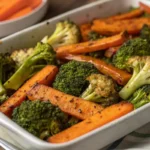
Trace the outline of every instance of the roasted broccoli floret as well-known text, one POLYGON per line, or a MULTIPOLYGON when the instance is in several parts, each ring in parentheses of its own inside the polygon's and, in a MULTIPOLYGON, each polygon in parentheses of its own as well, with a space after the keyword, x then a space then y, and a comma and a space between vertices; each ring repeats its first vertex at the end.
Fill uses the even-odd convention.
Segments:
POLYGON ((10 58, 9 54, 6 53, 4 54, 1 53, 0 56, 0 104, 1 104, 8 98, 7 96, 7 92, 4 86, 3 85, 3 84, 15 70, 15 66, 16 68, 14 61, 10 58))
POLYGON ((112 79, 104 75, 100 74, 94 74, 90 75, 87 79, 89 82, 90 83, 88 87, 83 93, 81 96, 83 99, 99 103, 104 106, 108 106, 110 105, 118 102, 118 98, 119 98, 118 94, 115 88, 116 86, 112 79))
POLYGON ((117 67, 121 69, 126 69, 127 66, 125 65, 128 63, 126 63, 130 57, 135 56, 146 56, 150 55, 150 45, 146 39, 138 38, 134 39, 132 39, 127 41, 126 43, 122 45, 113 57, 113 64, 117 67))
POLYGON ((31 48, 27 49, 15 50, 15 51, 11 53, 10 57, 14 60, 17 66, 17 68, 22 65, 25 60, 31 55, 33 55, 31 54, 35 51, 34 50, 33 48, 31 48))
POLYGON ((59 22, 56 24, 56 28, 53 34, 49 37, 47 36, 42 39, 43 44, 44 43, 48 43, 54 47, 57 47, 65 45, 74 44, 79 42, 81 37, 80 31, 78 27, 75 23, 66 20, 66 21, 59 22))
MULTIPOLYGON (((12 120, 14 121, 29 132, 38 137, 42 139, 46 139, 46 138, 59 132, 63 130, 68 127, 69 127, 67 123, 69 122, 70 118, 70 116, 63 112, 57 107, 52 105, 50 102, 46 101, 45 102, 43 101, 38 100, 32 101, 26 100, 28 101, 25 101, 18 107, 14 109, 12 116, 12 120)), ((76 123, 78 122, 74 122, 74 124, 76 123)))
POLYGON ((145 24, 142 28, 140 33, 140 37, 147 40, 149 43, 150 41, 150 27, 149 26, 145 24))
POLYGON ((23 63, 13 75, 4 83, 4 87, 7 89, 11 89, 16 90, 29 78, 35 73, 44 67, 45 65, 50 64, 55 64, 56 62, 56 56, 55 52, 52 47, 48 44, 46 44, 38 43, 34 50, 34 51, 23 63))
POLYGON ((54 82, 53 85, 54 88, 63 92, 71 95, 78 96, 82 93, 85 87, 88 83, 88 81, 86 79, 88 76, 94 73, 99 73, 99 72, 91 63, 83 62, 73 61, 71 61, 61 66, 54 82))
POLYGON ((128 61, 127 65, 131 68, 133 69, 133 74, 131 78, 128 82, 122 89, 119 93, 120 97, 123 99, 127 99, 139 88, 144 85, 149 84, 150 84, 150 56, 145 56, 139 57, 141 56, 134 56, 136 57, 131 57, 128 61))
POLYGON ((128 101, 132 103, 133 104, 135 109, 140 107, 150 102, 150 85, 145 85, 141 87, 135 91, 131 97, 130 97, 128 101))

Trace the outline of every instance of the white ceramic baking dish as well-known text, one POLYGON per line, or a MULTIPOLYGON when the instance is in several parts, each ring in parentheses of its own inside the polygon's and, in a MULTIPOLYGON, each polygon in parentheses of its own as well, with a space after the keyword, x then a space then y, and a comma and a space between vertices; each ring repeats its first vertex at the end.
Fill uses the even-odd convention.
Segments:
MULTIPOLYGON (((108 124, 71 141, 66 143, 60 144, 54 144, 48 143, 37 138, 32 135, 23 129, 0 112, 0 137, 16 145, 22 149, 29 150, 97 150, 120 138, 149 122, 150 120, 149 113, 150 115, 150 104, 148 104, 108 124)), ((46 21, 42 23, 29 28, 10 36, 1 40, 0 45, 0 51, 4 52, 8 51, 9 52, 15 49, 25 48, 28 47, 33 46, 39 41, 46 35, 49 34, 49 35, 53 32, 55 25, 59 20, 68 19, 68 18, 78 24, 85 22, 90 21, 95 18, 100 17, 104 17, 112 15, 118 13, 123 12, 129 9, 129 7, 138 5, 138 0, 102 0, 87 5, 83 7, 74 10, 54 18, 46 21)))

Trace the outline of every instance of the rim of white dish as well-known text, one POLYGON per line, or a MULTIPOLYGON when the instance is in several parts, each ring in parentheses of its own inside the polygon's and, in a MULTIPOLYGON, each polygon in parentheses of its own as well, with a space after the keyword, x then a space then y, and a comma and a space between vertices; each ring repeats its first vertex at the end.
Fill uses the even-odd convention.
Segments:
POLYGON ((42 3, 36 8, 32 10, 33 11, 21 17, 15 18, 17 19, 8 20, 0 21, 0 25, 3 25, 15 22, 20 21, 26 18, 27 18, 32 15, 36 13, 42 8, 44 8, 42 7, 46 5, 48 0, 42 0, 42 3))

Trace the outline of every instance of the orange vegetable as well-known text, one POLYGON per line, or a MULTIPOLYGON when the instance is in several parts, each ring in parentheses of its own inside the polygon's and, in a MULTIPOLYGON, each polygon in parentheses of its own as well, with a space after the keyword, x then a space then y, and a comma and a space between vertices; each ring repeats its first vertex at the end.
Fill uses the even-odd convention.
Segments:
POLYGON ((143 4, 145 3, 139 2, 140 8, 145 11, 145 12, 150 13, 150 6, 143 4))
POLYGON ((16 18, 27 15, 28 14, 32 11, 32 8, 30 7, 26 7, 21 10, 17 12, 5 20, 17 19, 16 18))
POLYGON ((101 19, 97 19, 92 22, 94 22, 98 20, 102 20, 105 21, 103 20, 108 21, 114 21, 119 20, 132 19, 140 16, 145 12, 143 10, 138 8, 138 9, 133 10, 129 12, 124 13, 117 15, 112 16, 107 18, 101 19))
POLYGON ((117 46, 122 44, 127 40, 127 36, 126 32, 123 32, 123 33, 116 35, 114 35, 114 36, 101 39, 94 41, 89 41, 81 43, 69 45, 67 46, 58 47, 56 51, 57 51, 57 53, 58 57, 66 53, 73 54, 81 54, 85 53, 92 52, 100 50, 104 50, 110 47, 117 46))
POLYGON ((42 2, 42 0, 29 0, 29 6, 33 8, 33 9, 39 6, 42 2))
POLYGON ((88 35, 91 30, 91 24, 89 23, 85 23, 87 24, 83 24, 79 26, 81 33, 81 34, 83 41, 88 41, 89 39, 88 40, 88 35))
POLYGON ((65 55, 61 58, 68 60, 73 60, 87 62, 92 63, 100 72, 113 78, 117 83, 121 85, 125 85, 129 80, 131 77, 131 75, 123 70, 121 70, 117 68, 110 64, 107 64, 105 61, 98 59, 88 56, 80 55, 65 55))
POLYGON ((65 112, 82 120, 86 119, 90 116, 94 115, 96 113, 100 112, 103 108, 101 105, 88 101, 81 99, 81 98, 70 95, 64 93, 54 89, 50 87, 44 86, 46 85, 39 85, 41 84, 34 86, 27 94, 28 98, 31 100, 35 100, 39 99, 40 100, 45 101, 49 100, 53 105, 58 106, 61 110, 65 112))
POLYGON ((1 2, 1 5, 3 5, 3 7, 1 7, 0 12, 0 21, 4 20, 9 17, 13 14, 24 8, 28 5, 28 2, 25 0, 9 0, 9 3, 5 2, 1 2))
POLYGON ((122 20, 114 21, 109 21, 95 20, 91 28, 92 30, 97 32, 103 35, 114 35, 124 31, 126 31, 130 34, 138 34, 143 26, 145 24, 150 25, 150 18, 139 18, 135 19, 122 20))
POLYGON ((0 106, 0 112, 1 112, 10 117, 14 108, 20 105, 26 98, 26 92, 30 90, 32 87, 38 83, 47 85, 51 84, 56 75, 58 71, 58 68, 55 66, 51 66, 49 65, 45 67, 40 71, 36 74, 30 79, 19 89, 7 100, 0 106))
POLYGON ((9 2, 8 0, 0 0, 0 9, 6 6, 9 2))
POLYGON ((110 48, 106 50, 104 55, 106 56, 104 57, 110 58, 117 52, 120 47, 121 46, 116 46, 118 47, 110 47, 110 48))
POLYGON ((100 113, 95 114, 94 116, 90 117, 83 121, 61 132, 55 135, 54 135, 48 139, 48 142, 53 143, 62 143, 67 142, 85 134, 108 123, 125 115, 134 110, 134 108, 132 104, 128 102, 123 102, 113 105, 110 106, 106 108, 100 113))

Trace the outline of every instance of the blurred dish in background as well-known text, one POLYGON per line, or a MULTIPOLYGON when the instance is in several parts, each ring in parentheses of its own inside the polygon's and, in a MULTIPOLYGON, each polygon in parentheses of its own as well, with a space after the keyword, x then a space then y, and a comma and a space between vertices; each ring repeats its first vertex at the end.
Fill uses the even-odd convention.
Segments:
POLYGON ((47 10, 48 6, 48 0, 11 0, 0 0, 0 36, 1 38, 5 36, 9 35, 16 32, 28 27, 40 21, 45 14, 47 10))
POLYGON ((14 1, 6 0, 0 0, 0 21, 10 20, 12 19, 16 19, 16 18, 24 16, 28 14, 33 10, 39 6, 42 2, 42 0, 12 0, 14 1))

